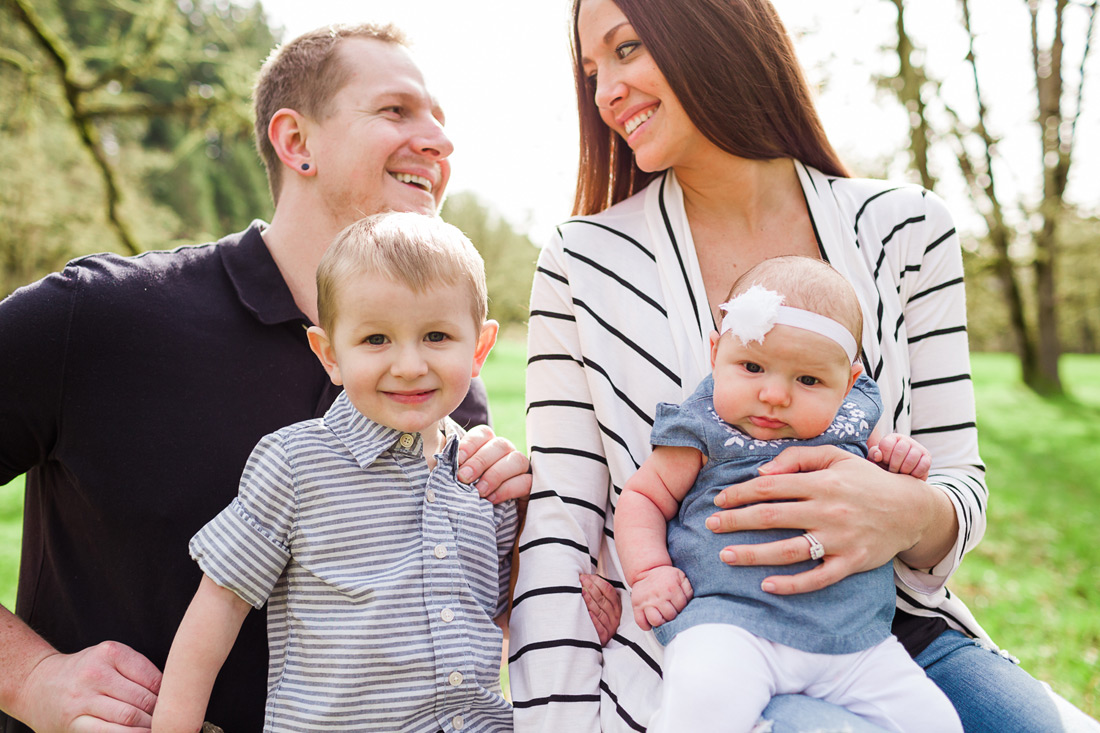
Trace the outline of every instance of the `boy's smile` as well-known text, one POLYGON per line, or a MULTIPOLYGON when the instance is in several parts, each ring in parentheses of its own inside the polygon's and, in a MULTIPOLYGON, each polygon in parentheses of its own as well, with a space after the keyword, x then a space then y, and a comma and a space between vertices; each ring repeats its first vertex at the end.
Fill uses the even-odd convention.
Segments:
POLYGON ((468 285, 437 283, 420 292, 377 273, 348 274, 340 283, 332 335, 310 329, 320 357, 334 383, 342 385, 353 405, 370 420, 406 432, 422 432, 434 428, 438 421, 456 409, 466 395, 471 378, 477 375, 495 340, 497 325, 490 320, 478 332, 471 311, 471 294, 468 285))

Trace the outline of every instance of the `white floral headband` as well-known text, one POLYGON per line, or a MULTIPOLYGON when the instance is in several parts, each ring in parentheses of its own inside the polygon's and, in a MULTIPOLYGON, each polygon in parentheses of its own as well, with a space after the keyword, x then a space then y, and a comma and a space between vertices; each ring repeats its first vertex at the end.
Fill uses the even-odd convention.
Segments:
POLYGON ((719 306, 724 315, 720 330, 722 334, 729 332, 747 345, 753 342, 761 343, 775 325, 787 325, 820 334, 834 341, 843 348, 851 363, 855 363, 858 355, 857 343, 850 331, 836 320, 810 311, 782 305, 785 296, 758 285, 754 285, 746 291, 719 306))

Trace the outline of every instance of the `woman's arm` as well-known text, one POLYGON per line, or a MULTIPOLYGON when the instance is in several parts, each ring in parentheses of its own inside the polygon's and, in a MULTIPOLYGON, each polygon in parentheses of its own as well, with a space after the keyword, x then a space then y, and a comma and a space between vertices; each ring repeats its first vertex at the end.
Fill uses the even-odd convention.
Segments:
POLYGON ((193 733, 201 730, 213 684, 238 635, 241 625, 251 606, 233 592, 217 585, 205 574, 175 636, 166 664, 161 690, 153 716, 153 730, 159 733, 183 732, 193 733))
POLYGON ((510 621, 510 675, 516 730, 600 731, 602 649, 581 595, 580 574, 594 572, 610 504, 610 479, 580 348, 568 271, 559 241, 543 249, 532 289, 527 372, 527 437, 531 453, 534 480, 525 525, 519 540, 520 567, 510 621))

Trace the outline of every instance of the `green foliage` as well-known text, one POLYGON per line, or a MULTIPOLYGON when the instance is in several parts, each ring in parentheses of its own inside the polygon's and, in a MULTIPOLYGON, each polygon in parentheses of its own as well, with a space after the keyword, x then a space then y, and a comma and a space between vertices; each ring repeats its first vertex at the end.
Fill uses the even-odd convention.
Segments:
POLYGON ((1100 480, 1096 468, 1100 463, 1100 357, 1065 355, 1060 363, 1064 379, 1072 396, 1043 400, 1020 383, 1018 362, 1006 354, 978 354, 973 358, 982 457, 989 469, 988 480, 991 492, 987 533, 981 544, 968 555, 951 584, 954 591, 966 601, 993 640, 1020 658, 1024 668, 1094 716, 1100 714, 1100 602, 1100 566, 1096 562, 1096 529, 1100 522, 1100 480))
POLYGON ((515 231, 508 222, 492 213, 472 192, 461 192, 447 198, 441 213, 442 218, 459 228, 470 238, 485 260, 488 289, 490 300, 490 316, 504 325, 525 323, 528 311, 530 288, 539 251, 527 237, 515 231))
POLYGON ((210 239, 245 226, 254 217, 269 217, 271 210, 263 168, 251 146, 250 82, 275 41, 258 2, 247 8, 227 2, 156 0, 144 3, 108 0, 5 0, 0 3, 0 97, 13 103, 0 118, 0 169, 6 181, 0 192, 0 296, 63 265, 71 257, 96 251, 127 251, 120 227, 109 219, 110 185, 118 191, 117 215, 141 250, 210 239))

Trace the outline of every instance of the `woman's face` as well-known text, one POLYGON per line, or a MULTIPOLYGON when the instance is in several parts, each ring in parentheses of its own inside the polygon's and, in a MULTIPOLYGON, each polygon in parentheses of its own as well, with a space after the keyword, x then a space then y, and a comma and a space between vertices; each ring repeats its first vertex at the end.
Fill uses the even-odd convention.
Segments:
POLYGON ((652 172, 685 164, 698 151, 712 146, 691 121, 668 85, 664 76, 619 7, 611 0, 582 0, 578 9, 577 27, 583 73, 593 82, 595 103, 605 124, 622 137, 633 150, 637 164, 643 171, 652 172))

